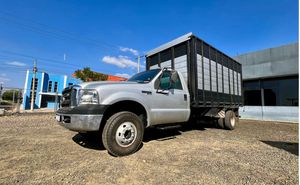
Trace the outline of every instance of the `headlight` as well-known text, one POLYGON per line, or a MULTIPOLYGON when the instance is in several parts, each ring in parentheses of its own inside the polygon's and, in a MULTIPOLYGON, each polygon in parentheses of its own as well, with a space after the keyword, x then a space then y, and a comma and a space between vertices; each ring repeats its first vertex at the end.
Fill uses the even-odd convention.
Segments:
POLYGON ((98 94, 96 90, 92 89, 80 89, 79 92, 79 104, 98 104, 98 94))

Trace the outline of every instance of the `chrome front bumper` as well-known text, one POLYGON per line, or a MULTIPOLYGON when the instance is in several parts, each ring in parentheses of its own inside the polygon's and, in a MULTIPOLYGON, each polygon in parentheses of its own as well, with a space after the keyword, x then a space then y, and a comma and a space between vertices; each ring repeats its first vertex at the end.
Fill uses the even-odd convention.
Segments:
POLYGON ((75 131, 95 131, 99 130, 101 121, 103 116, 104 115, 99 114, 95 115, 81 114, 66 114, 56 113, 56 119, 59 124, 64 127, 70 130, 75 131))

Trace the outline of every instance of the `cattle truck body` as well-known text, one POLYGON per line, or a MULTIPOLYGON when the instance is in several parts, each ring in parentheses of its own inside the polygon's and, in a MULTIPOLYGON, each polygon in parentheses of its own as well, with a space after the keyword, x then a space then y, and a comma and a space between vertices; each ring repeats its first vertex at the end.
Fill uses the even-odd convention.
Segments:
POLYGON ((212 116, 210 110, 233 109, 237 111, 240 105, 241 106, 243 101, 242 90, 242 73, 241 64, 209 44, 190 33, 187 34, 150 51, 146 54, 146 70, 158 68, 170 67, 182 73, 187 84, 190 94, 191 101, 190 99, 192 109, 202 110, 203 115, 208 113, 212 116))

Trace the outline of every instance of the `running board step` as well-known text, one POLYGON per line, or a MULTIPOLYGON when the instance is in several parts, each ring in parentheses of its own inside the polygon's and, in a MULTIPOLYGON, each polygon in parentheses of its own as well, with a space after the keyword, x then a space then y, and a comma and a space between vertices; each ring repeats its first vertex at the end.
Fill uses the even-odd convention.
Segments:
POLYGON ((177 129, 183 127, 180 125, 172 125, 170 126, 157 126, 156 128, 160 130, 164 130, 173 129, 177 129))

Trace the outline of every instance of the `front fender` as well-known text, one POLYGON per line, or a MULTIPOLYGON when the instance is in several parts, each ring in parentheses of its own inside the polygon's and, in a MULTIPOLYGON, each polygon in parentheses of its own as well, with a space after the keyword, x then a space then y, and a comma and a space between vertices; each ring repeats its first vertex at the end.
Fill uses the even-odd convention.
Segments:
POLYGON ((101 104, 108 105, 112 105, 119 102, 124 101, 134 101, 140 104, 145 108, 147 115, 147 126, 149 126, 151 122, 150 110, 149 105, 148 105, 143 97, 143 96, 140 95, 136 93, 124 92, 117 92, 108 96, 101 100, 101 104))

